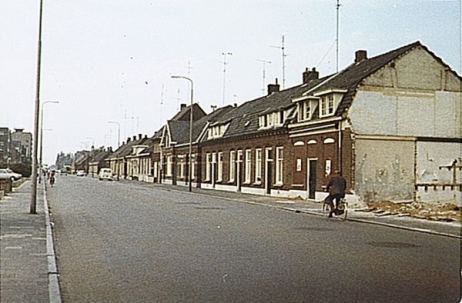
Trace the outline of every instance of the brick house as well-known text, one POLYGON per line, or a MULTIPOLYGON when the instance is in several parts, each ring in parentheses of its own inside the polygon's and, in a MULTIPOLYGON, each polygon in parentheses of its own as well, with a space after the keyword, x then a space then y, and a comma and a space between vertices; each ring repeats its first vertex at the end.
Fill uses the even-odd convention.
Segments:
POLYGON ((91 155, 91 159, 89 163, 89 169, 88 174, 89 174, 93 177, 97 177, 101 168, 109 167, 108 166, 108 164, 106 160, 113 152, 112 153, 112 148, 105 149, 103 148, 100 148, 92 150, 91 155))
MULTIPOLYGON (((269 85, 267 95, 237 105, 220 108, 207 115, 198 105, 194 104, 192 159, 192 182, 204 188, 320 200, 325 196, 325 185, 332 171, 339 170, 347 180, 350 200, 410 200, 426 202, 455 202, 461 205, 462 174, 461 77, 420 42, 415 42, 369 59, 365 50, 356 51, 352 64, 337 73, 320 78, 315 68, 303 71, 301 84, 281 91, 277 82, 269 85)), ((189 125, 190 107, 183 105, 180 111, 157 132, 157 151, 151 154, 155 168, 159 167, 159 181, 181 185, 188 184, 189 125)))
MULTIPOLYGON (((197 124, 199 120, 206 116, 206 114, 200 106, 196 103, 191 106, 181 105, 180 111, 162 127, 162 131, 160 143, 160 170, 162 175, 161 180, 164 182, 176 185, 178 180, 188 182, 187 180, 189 145, 189 136, 191 109, 193 112, 193 120, 197 124)), ((193 156, 197 154, 197 145, 195 143, 202 129, 198 127, 193 127, 193 142, 196 147, 193 156)), ((192 170, 196 167, 195 162, 199 160, 196 158, 192 163, 192 170)))
POLYGON ((104 160, 108 163, 107 167, 109 167, 118 178, 131 179, 135 176, 138 177, 139 170, 138 161, 132 157, 134 150, 138 152, 147 146, 142 145, 148 140, 147 136, 143 137, 140 133, 138 136, 128 137, 126 142, 123 142, 121 146, 109 156, 104 160))
POLYGON ((460 201, 461 181, 461 78, 440 59, 418 41, 369 59, 366 51, 357 51, 354 62, 338 73, 321 78, 315 69, 304 71, 302 84, 279 92, 277 83, 268 87, 268 95, 245 103, 214 119, 208 126, 200 143, 202 163, 201 183, 203 187, 273 195, 296 196, 313 199, 321 199, 325 196, 324 187, 330 174, 335 170, 342 171, 349 184, 350 199, 381 200, 417 200, 425 202, 440 201, 460 201))

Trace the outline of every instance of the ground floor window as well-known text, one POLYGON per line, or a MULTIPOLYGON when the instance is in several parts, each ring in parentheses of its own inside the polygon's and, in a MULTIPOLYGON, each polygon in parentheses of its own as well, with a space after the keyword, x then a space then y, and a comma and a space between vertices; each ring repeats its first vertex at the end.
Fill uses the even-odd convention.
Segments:
POLYGON ((251 181, 251 166, 252 162, 251 155, 251 150, 249 149, 245 151, 245 173, 244 182, 246 183, 250 183, 251 181))
POLYGON ((217 170, 217 181, 222 181, 223 167, 223 153, 221 152, 218 153, 217 170))
POLYGON ((261 183, 262 171, 262 149, 256 149, 255 154, 255 183, 261 183))
POLYGON ((283 147, 277 147, 276 150, 276 178, 275 183, 278 184, 283 184, 283 147))
POLYGON ((235 177, 235 169, 236 159, 236 155, 235 151, 230 151, 229 170, 229 181, 232 182, 234 181, 235 177))

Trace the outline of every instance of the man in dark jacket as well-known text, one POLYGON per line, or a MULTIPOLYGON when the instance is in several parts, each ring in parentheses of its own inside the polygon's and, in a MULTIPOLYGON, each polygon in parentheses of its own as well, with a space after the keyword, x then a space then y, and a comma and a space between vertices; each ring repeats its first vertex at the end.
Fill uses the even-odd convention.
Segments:
POLYGON ((332 217, 332 214, 335 213, 339 204, 341 199, 345 197, 346 185, 346 180, 342 177, 340 172, 339 171, 335 171, 333 175, 330 178, 326 186, 326 190, 329 192, 329 196, 326 199, 330 205, 331 210, 328 217, 332 217), (335 199, 335 207, 333 202, 335 199))

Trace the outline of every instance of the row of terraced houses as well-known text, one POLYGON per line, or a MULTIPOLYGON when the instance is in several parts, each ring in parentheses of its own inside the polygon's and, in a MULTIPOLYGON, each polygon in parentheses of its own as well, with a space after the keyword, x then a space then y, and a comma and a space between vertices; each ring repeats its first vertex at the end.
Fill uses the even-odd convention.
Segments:
POLYGON ((327 179, 335 170, 341 171, 348 183, 348 199, 373 201, 384 200, 412 200, 424 202, 455 202, 461 205, 462 175, 461 77, 439 57, 418 41, 380 55, 369 58, 366 50, 359 50, 352 57, 352 63, 341 71, 324 77, 314 68, 307 68, 301 75, 301 84, 281 91, 278 82, 268 85, 267 95, 237 105, 218 108, 207 115, 197 103, 190 106, 183 105, 180 111, 150 137, 140 135, 127 139, 117 150, 102 152, 91 158, 90 172, 96 173, 101 166, 109 167, 122 178, 151 182, 161 182, 180 186, 189 185, 210 189, 237 191, 248 193, 322 200, 327 179), (191 171, 191 180, 188 181, 190 137, 189 119, 193 110, 191 171))

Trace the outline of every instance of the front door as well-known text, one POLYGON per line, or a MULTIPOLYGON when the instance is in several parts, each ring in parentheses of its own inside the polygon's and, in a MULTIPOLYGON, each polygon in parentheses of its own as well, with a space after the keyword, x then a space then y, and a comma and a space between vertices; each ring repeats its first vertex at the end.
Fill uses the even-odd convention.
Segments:
POLYGON ((316 183, 316 175, 317 159, 308 159, 308 166, 307 164, 308 170, 307 174, 308 176, 308 198, 311 199, 315 199, 316 183))

